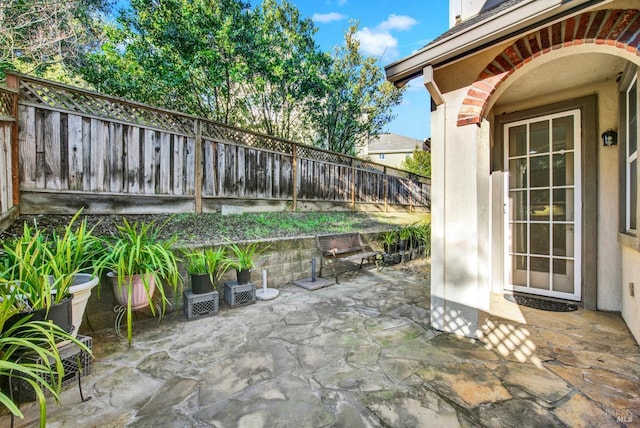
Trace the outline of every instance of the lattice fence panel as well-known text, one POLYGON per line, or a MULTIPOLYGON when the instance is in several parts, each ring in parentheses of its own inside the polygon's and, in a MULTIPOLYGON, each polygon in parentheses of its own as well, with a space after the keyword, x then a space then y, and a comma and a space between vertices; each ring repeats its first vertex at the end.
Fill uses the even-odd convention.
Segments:
POLYGON ((202 135, 207 138, 210 138, 217 141, 232 143, 269 150, 280 153, 289 154, 293 154, 293 143, 273 137, 267 136, 213 122, 202 121, 202 135))
POLYGON ((152 109, 141 105, 132 104, 109 97, 103 97, 97 94, 74 89, 64 86, 57 86, 36 81, 26 80, 21 80, 20 88, 22 102, 40 105, 45 105, 52 108, 84 115, 88 115, 125 122, 133 123, 137 125, 171 131, 188 135, 193 135, 194 125, 194 119, 190 117, 152 109))
POLYGON ((8 88, 0 86, 0 118, 4 118, 6 119, 11 118, 15 118, 15 112, 13 111, 15 92, 8 88))
POLYGON ((354 159, 353 162, 355 167, 358 169, 366 171, 383 173, 385 167, 382 165, 376 164, 362 160, 358 159, 354 159))
POLYGON ((311 159, 316 160, 323 162, 336 164, 341 165, 346 165, 351 166, 352 158, 335 153, 325 151, 308 146, 299 145, 297 151, 298 156, 311 159))

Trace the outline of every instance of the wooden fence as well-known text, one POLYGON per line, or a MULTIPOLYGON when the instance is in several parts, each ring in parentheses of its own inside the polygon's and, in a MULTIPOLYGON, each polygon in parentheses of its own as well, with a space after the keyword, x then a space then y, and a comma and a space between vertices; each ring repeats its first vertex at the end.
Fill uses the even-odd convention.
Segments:
MULTIPOLYGON (((0 148, 14 152, 14 165, 19 167, 19 193, 7 177, 0 178, 3 187, 2 213, 12 205, 5 205, 5 193, 13 194, 13 204, 19 204, 21 214, 71 213, 84 206, 87 213, 131 213, 208 212, 220 210, 223 205, 242 206, 245 210, 322 209, 383 210, 395 209, 428 211, 430 204, 430 179, 382 165, 198 118, 18 74, 7 74, 7 88, 0 87, 0 100, 13 99, 14 110, 3 112, 7 123, 0 121, 0 148), (15 135, 15 119, 19 124, 19 133, 15 135)), ((0 160, 11 176, 10 161, 0 153, 0 160)))
POLYGON ((17 176, 15 168, 17 157, 17 123, 15 119, 17 111, 17 103, 18 95, 17 91, 7 87, 0 86, 0 230, 4 229, 13 222, 18 213, 17 206, 17 196, 14 191, 18 187, 17 176))

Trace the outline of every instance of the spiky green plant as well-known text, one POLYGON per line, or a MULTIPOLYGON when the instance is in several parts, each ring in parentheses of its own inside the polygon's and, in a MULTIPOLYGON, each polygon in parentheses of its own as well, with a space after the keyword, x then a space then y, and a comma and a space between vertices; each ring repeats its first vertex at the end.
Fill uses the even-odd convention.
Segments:
POLYGON ((222 275, 226 270, 224 261, 226 252, 224 247, 220 246, 215 251, 213 248, 201 249, 185 252, 184 256, 187 272, 190 274, 195 274, 199 275, 208 273, 212 283, 222 275))
MULTIPOLYGON (((46 424, 46 401, 45 392, 50 392, 57 404, 64 374, 64 367, 56 345, 64 341, 69 341, 77 346, 83 351, 91 354, 91 350, 85 345, 53 323, 44 321, 30 321, 30 314, 6 329, 4 327, 7 320, 19 311, 15 301, 18 297, 18 289, 14 289, 9 293, 4 293, 0 304, 0 377, 6 377, 11 383, 15 380, 24 381, 33 388, 39 407, 40 421, 40 427, 44 428, 46 424)), ((0 390, 0 404, 7 408, 14 416, 25 418, 10 396, 0 390)))
POLYGON ((165 313, 168 301, 163 284, 169 285, 176 295, 181 279, 177 265, 178 260, 171 247, 176 237, 164 241, 160 237, 160 232, 165 224, 158 226, 153 222, 136 222, 132 224, 123 218, 122 224, 118 225, 116 235, 113 239, 106 241, 107 250, 99 263, 106 269, 114 272, 119 287, 127 287, 127 338, 130 346, 132 342, 132 318, 133 276, 140 275, 145 289, 145 293, 152 313, 155 317, 157 311, 152 301, 153 297, 150 290, 151 281, 154 281, 160 294, 161 306, 160 317, 165 313))
POLYGON ((266 250, 269 246, 261 246, 258 242, 254 242, 241 246, 231 241, 227 240, 228 244, 226 246, 227 256, 223 264, 229 269, 235 269, 239 271, 251 269, 255 266, 255 261, 260 254, 266 250))

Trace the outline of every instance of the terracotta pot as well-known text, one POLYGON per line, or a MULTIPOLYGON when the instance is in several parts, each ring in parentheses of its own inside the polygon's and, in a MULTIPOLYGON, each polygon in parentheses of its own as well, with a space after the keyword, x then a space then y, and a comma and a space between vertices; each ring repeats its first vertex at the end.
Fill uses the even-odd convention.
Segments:
POLYGON ((117 274, 113 272, 109 272, 107 275, 111 280, 115 297, 118 304, 123 306, 127 306, 128 300, 128 288, 130 284, 132 288, 132 294, 131 309, 141 309, 150 306, 150 301, 153 296, 156 286, 154 277, 150 274, 146 274, 148 279, 149 293, 149 299, 146 294, 142 275, 140 274, 124 277, 121 284, 118 284, 117 274))

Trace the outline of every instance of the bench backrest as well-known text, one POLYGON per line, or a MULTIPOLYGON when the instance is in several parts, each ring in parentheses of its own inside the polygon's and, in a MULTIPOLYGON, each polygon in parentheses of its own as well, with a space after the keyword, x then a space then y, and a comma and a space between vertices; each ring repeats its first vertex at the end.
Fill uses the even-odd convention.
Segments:
POLYGON ((317 235, 316 238, 318 247, 323 253, 335 250, 336 254, 355 252, 364 250, 364 244, 359 233, 349 233, 345 234, 339 234, 317 235))

